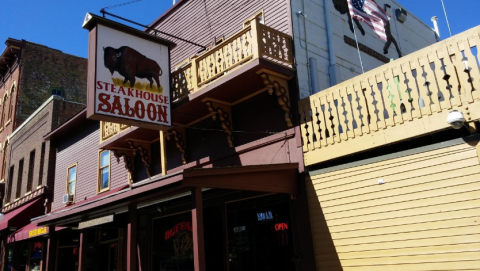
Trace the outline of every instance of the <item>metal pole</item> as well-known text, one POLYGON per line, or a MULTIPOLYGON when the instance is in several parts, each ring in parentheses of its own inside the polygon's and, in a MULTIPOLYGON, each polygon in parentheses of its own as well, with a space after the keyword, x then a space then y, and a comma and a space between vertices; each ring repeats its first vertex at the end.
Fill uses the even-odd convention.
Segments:
POLYGON ((193 45, 197 46, 202 48, 202 51, 207 49, 206 48, 206 47, 197 43, 178 37, 150 27, 128 19, 121 17, 105 11, 106 10, 102 9, 100 11, 103 15, 104 18, 105 16, 105 14, 125 21, 139 26, 143 27, 147 29, 155 32, 155 36, 158 33, 174 38, 193 45))
POLYGON ((351 19, 353 27, 355 39, 357 47, 357 50, 361 66, 362 71, 362 75, 364 72, 364 68, 363 63, 360 52, 359 48, 359 44, 356 33, 355 26, 352 15, 351 18, 351 19))
POLYGON ((452 36, 451 27, 450 29, 449 21, 447 16, 446 9, 444 3, 444 1, 442 0, 441 1, 444 12, 447 24, 449 30, 450 36, 452 36))

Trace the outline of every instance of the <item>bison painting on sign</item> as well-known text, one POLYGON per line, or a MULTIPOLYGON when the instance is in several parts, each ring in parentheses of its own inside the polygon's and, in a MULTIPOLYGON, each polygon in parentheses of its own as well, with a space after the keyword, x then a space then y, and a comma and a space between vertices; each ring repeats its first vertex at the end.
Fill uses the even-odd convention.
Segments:
POLYGON ((99 24, 97 27, 95 97, 95 114, 119 118, 119 123, 123 119, 134 120, 140 123, 157 124, 167 126, 171 126, 170 107, 170 94, 168 73, 169 69, 169 50, 167 46, 148 40, 99 24))

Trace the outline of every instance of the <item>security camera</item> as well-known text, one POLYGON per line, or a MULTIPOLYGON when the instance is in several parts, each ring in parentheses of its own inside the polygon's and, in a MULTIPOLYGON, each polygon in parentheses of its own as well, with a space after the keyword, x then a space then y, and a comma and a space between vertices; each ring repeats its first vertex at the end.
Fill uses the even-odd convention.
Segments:
POLYGON ((463 113, 456 110, 452 110, 448 115, 447 119, 447 123, 451 125, 454 129, 461 129, 465 122, 466 121, 463 115, 463 113))

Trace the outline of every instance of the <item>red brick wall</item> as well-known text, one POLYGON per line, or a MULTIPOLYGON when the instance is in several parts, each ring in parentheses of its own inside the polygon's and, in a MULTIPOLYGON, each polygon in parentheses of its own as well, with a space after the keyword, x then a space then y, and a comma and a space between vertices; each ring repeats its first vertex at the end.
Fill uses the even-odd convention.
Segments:
MULTIPOLYGON (((3 100, 5 93, 9 93, 14 83, 17 89, 18 87, 19 77, 20 71, 18 67, 12 69, 12 73, 8 76, 2 81, 0 81, 0 117, 1 119, 3 100)), ((7 116, 4 116, 4 121, 2 126, 0 126, 0 141, 1 145, 0 152, 0 174, 3 167, 3 149, 5 145, 5 142, 8 136, 12 133, 13 129, 12 123, 7 124, 8 118, 7 116)), ((5 175, 8 175, 8 165, 7 167, 5 175)), ((9 109, 8 106, 5 109, 5 113, 9 109)), ((7 149, 7 158, 9 154, 7 149)), ((17 94, 17 91, 13 92, 17 94)), ((13 114, 13 116, 15 112, 15 108, 13 114)))
MULTIPOLYGON (((80 127, 71 135, 56 141, 57 149, 57 154, 55 172, 55 179, 53 205, 53 210, 65 207, 62 201, 62 196, 66 193, 67 169, 72 164, 77 163, 77 178, 75 203, 79 203, 83 201, 98 195, 97 190, 98 155, 99 151, 98 147, 100 138, 99 129, 99 122, 93 121, 86 121, 84 126, 80 127)), ((128 174, 124 166, 123 159, 118 164, 115 157, 111 153, 111 176, 110 191, 128 184, 128 174)))
POLYGON ((83 105, 67 102, 58 97, 55 97, 39 111, 36 115, 31 118, 11 136, 8 149, 9 153, 7 167, 14 166, 14 173, 12 177, 7 178, 7 192, 10 196, 9 201, 4 201, 4 204, 14 202, 18 193, 22 198, 28 192, 33 192, 38 186, 45 185, 53 189, 53 171, 55 163, 55 149, 51 149, 50 142, 43 141, 43 136, 59 126, 64 121, 83 109, 83 105), (29 173, 30 165, 30 153, 35 149, 35 154, 33 164, 33 173, 29 173), (19 161, 24 160, 23 170, 20 182, 18 182, 19 172, 19 161), (31 189, 27 191, 28 176, 32 175, 32 182, 31 189), (41 162, 42 144, 45 144, 43 168, 41 162))
POLYGON ((55 49, 29 42, 25 42, 20 61, 21 69, 21 74, 20 83, 18 89, 19 98, 14 126, 17 127, 26 119, 46 100, 50 97, 52 88, 61 89, 62 95, 66 100, 78 102, 86 104, 87 64, 87 59, 67 54, 55 49))

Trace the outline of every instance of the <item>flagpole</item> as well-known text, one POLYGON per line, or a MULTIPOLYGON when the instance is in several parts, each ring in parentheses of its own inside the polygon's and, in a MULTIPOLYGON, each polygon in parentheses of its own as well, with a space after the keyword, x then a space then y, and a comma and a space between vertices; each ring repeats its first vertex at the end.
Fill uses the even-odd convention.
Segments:
POLYGON ((362 58, 360 53, 359 44, 356 33, 355 26, 353 19, 353 16, 349 16, 351 17, 352 27, 353 25, 353 30, 355 38, 357 50, 361 66, 362 71, 362 75, 364 72, 364 68, 362 58))
POLYGON ((444 3, 444 1, 442 0, 441 1, 444 13, 446 20, 450 35, 451 38, 452 34, 451 29, 450 27, 449 22, 447 15, 446 10, 444 3))

